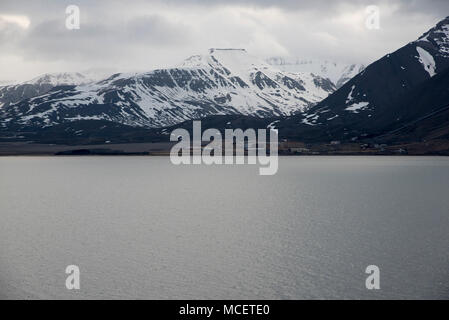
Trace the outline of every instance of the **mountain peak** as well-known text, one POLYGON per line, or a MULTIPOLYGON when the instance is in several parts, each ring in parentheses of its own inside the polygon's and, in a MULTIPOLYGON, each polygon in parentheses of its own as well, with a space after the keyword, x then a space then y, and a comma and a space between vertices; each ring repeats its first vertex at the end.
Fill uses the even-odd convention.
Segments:
POLYGON ((449 16, 447 16, 447 17, 440 21, 437 25, 437 27, 444 26, 444 25, 448 25, 449 23, 449 16))
POLYGON ((47 73, 37 77, 24 83, 38 85, 44 84, 48 84, 53 86, 62 85, 76 85, 88 83, 92 81, 82 74, 77 72, 72 73, 68 72, 61 73, 47 73))
POLYGON ((440 21, 436 26, 432 28, 421 36, 416 42, 425 43, 430 46, 434 47, 442 56, 449 56, 449 17, 447 17, 440 21))
POLYGON ((230 48, 211 48, 206 55, 194 55, 183 61, 183 63, 179 66, 182 68, 194 68, 215 66, 220 65, 236 72, 240 70, 245 72, 256 67, 265 69, 270 67, 268 64, 256 57, 249 54, 246 49, 230 48))

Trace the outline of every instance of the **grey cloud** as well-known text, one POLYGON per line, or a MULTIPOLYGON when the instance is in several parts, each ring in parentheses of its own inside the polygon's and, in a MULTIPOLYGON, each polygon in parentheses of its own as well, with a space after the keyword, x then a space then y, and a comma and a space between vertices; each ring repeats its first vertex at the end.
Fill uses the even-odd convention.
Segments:
POLYGON ((420 12, 433 14, 436 16, 440 16, 442 12, 446 12, 446 15, 449 15, 449 0, 387 0, 345 0, 341 1, 335 0, 165 0, 166 2, 181 5, 189 4, 199 6, 203 6, 232 5, 232 4, 245 6, 264 7, 275 7, 290 10, 305 10, 319 12, 324 15, 331 14, 335 9, 343 4, 350 4, 354 6, 366 6, 384 3, 394 4, 398 6, 400 11, 409 12, 413 12, 420 11, 420 12))
POLYGON ((137 17, 131 20, 122 22, 109 24, 96 22, 92 23, 82 23, 80 30, 67 30, 63 19, 46 21, 34 26, 26 33, 22 35, 19 48, 23 55, 30 58, 53 59, 89 59, 100 60, 125 56, 136 47, 147 46, 172 46, 184 44, 189 38, 189 32, 188 27, 171 23, 161 16, 153 15, 137 17))
MULTIPOLYGON (((367 63, 415 39, 435 23, 449 14, 449 0, 345 0, 339 1, 317 0, 137 0, 127 2, 115 0, 0 0, 0 15, 27 15, 32 23, 26 31, 12 24, 0 24, 0 60, 5 55, 20 57, 27 63, 21 66, 7 65, 9 75, 16 69, 27 70, 31 74, 56 61, 68 71, 82 64, 87 69, 98 65, 142 69, 172 63, 190 55, 205 52, 209 46, 233 46, 246 47, 256 55, 276 54, 284 51, 296 56, 367 63), (386 17, 381 16, 382 30, 370 32, 363 30, 356 33, 351 26, 340 21, 343 7, 361 9, 372 4, 394 6, 395 11, 386 17), (81 10, 81 30, 68 31, 65 27, 65 7, 70 4, 77 4, 81 10), (40 66, 33 69, 32 62, 40 66)), ((19 77, 29 77, 25 73, 19 77)))
MULTIPOLYGON (((350 4, 354 6, 366 6, 374 4, 387 3, 397 5, 404 14, 418 11, 424 13, 436 16, 449 15, 449 1, 445 0, 339 0, 341 1, 333 0, 135 0, 126 2, 126 5, 140 7, 150 7, 156 4, 168 4, 172 5, 174 10, 178 7, 192 6, 201 7, 227 6, 231 5, 248 6, 263 8, 274 7, 289 10, 301 10, 312 11, 324 15, 331 14, 335 9, 343 4, 350 4)), ((88 0, 35 0, 31 1, 19 0, 2 0, 0 4, 0 12, 12 12, 19 11, 29 15, 42 16, 52 15, 56 11, 63 11, 66 6, 72 4, 95 11, 103 11, 112 10, 124 2, 117 0, 98 0, 94 1, 88 0)))
POLYGON ((129 21, 128 22, 125 27, 126 32, 126 36, 128 39, 132 39, 136 41, 147 41, 159 45, 177 45, 186 43, 189 39, 190 35, 190 31, 188 26, 181 24, 172 23, 166 19, 158 15, 150 15, 138 17, 129 21))
POLYGON ((22 29, 17 25, 13 23, 7 21, 1 17, 0 18, 0 48, 13 44, 13 42, 24 34, 23 29, 22 29))

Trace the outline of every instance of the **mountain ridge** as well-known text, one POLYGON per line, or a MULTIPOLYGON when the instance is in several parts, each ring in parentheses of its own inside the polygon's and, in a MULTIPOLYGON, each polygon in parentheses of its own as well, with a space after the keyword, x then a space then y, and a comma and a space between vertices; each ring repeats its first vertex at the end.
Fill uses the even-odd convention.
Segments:
MULTIPOLYGON (((418 88, 439 74, 449 69, 449 18, 446 18, 415 41, 411 42, 395 51, 384 56, 370 65, 335 92, 316 105, 307 110, 304 114, 292 117, 280 122, 279 126, 285 125, 291 131, 296 125, 297 131, 296 136, 307 135, 322 139, 333 140, 357 140, 369 135, 371 136, 385 132, 389 128, 400 126, 410 119, 411 114, 418 118, 432 112, 440 105, 428 95, 427 109, 421 108, 415 113, 412 106, 404 108, 404 102, 418 88), (434 62, 430 67, 419 53, 424 51, 433 58, 428 58, 427 62, 434 62)), ((428 87, 429 91, 433 87, 428 87)), ((438 95, 438 91, 433 94, 438 95)))
POLYGON ((67 121, 93 119, 111 121, 133 126, 160 127, 171 125, 187 120, 218 114, 241 114, 265 117, 289 115, 301 112, 320 101, 335 89, 331 82, 320 77, 305 73, 294 74, 280 71, 240 49, 211 49, 207 55, 199 55, 191 57, 178 67, 167 69, 159 69, 144 73, 124 74, 117 74, 98 82, 73 86, 60 86, 52 88, 45 93, 3 108, 3 118, 7 120, 7 126, 45 127, 67 121))
MULTIPOLYGON (((141 139, 168 140, 167 132, 179 126, 188 128, 193 120, 201 118, 205 128, 273 128, 278 130, 280 138, 314 144, 328 145, 332 142, 346 144, 407 143, 411 141, 417 142, 424 153, 429 139, 446 143, 449 136, 449 112, 446 108, 449 104, 449 18, 446 18, 414 41, 386 55, 369 65, 340 88, 315 104, 298 95, 305 92, 311 93, 311 86, 326 93, 332 91, 331 81, 310 75, 310 79, 303 79, 304 75, 285 72, 246 57, 245 50, 213 49, 209 54, 192 56, 177 68, 155 70, 147 73, 129 74, 116 74, 92 85, 55 87, 47 94, 2 110, 2 125, 5 130, 42 129, 52 136, 56 132, 82 126, 80 135, 87 139, 92 135, 99 135, 94 129, 94 123, 117 130, 140 131, 133 136, 133 141, 141 139), (165 109, 158 115, 158 109, 143 110, 138 104, 126 103, 135 100, 136 88, 157 93, 158 100, 165 109), (236 97, 243 101, 249 92, 258 93, 257 97, 269 105, 265 108, 235 110, 229 101, 236 97), (41 114, 50 114, 56 110, 64 112, 65 121, 61 121, 52 114, 52 118, 40 117, 50 123, 40 122, 34 123, 34 127, 27 127, 27 121, 41 114), (147 127, 149 116, 158 116, 167 120, 167 115, 174 120, 147 127), (177 113, 190 96, 179 94, 187 89, 199 99, 190 101, 190 108, 181 108, 184 113, 177 113), (287 113, 289 97, 296 102, 302 101, 298 112, 287 113), (142 121, 136 130, 130 128, 135 122, 142 121), (286 102, 280 106, 272 102, 277 99, 286 102), (79 117, 80 105, 85 108, 83 116, 79 117), (107 113, 108 117, 97 118, 101 112, 107 113), (235 59, 240 55, 245 55, 244 59, 235 59), (221 92, 220 96, 207 94, 221 92), (152 128, 142 133, 142 128, 152 128), (119 108, 125 103, 126 110, 119 108), (318 86, 319 79, 325 81, 318 86), (127 123, 124 118, 132 121, 127 123)), ((151 107, 154 96, 146 96, 151 107)), ((105 130, 98 138, 108 137, 105 130)))
POLYGON ((349 64, 330 61, 326 60, 322 61, 314 59, 307 59, 291 57, 271 57, 266 60, 268 64, 275 66, 284 71, 289 72, 308 72, 330 80, 334 84, 337 89, 344 85, 348 81, 356 75, 364 70, 365 66, 362 64, 349 64))

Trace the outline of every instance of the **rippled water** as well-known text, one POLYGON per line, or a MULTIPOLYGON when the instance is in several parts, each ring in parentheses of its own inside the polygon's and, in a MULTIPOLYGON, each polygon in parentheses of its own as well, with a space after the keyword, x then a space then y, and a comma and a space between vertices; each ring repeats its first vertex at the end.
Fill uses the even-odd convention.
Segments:
POLYGON ((0 160, 0 298, 88 298, 212 299, 397 298, 449 298, 449 159, 433 157, 281 157, 277 176, 259 176, 257 166, 173 166, 166 157, 7 157, 0 160), (65 267, 72 264, 79 265, 81 272, 81 291, 68 291, 65 286, 65 267), (372 263, 380 268, 380 291, 370 291, 365 288, 365 268, 372 263))

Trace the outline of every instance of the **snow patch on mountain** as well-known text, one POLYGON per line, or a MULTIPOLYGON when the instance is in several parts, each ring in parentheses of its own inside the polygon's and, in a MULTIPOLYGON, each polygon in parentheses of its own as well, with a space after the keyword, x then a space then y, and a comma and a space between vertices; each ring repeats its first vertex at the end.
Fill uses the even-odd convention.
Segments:
POLYGON ((366 109, 366 108, 369 104, 369 102, 358 102, 360 103, 355 103, 345 108, 346 111, 349 111, 354 113, 358 113, 358 112, 366 109))
POLYGON ((267 127, 267 129, 274 130, 276 130, 276 124, 280 122, 280 120, 278 120, 271 122, 267 127))
POLYGON ((416 49, 419 55, 419 58, 418 56, 419 61, 423 66, 425 70, 430 76, 431 77, 435 76, 436 74, 435 69, 436 71, 436 64, 434 59, 432 55, 421 47, 417 46, 416 49))
POLYGON ((353 95, 352 97, 353 93, 354 89, 355 89, 355 85, 354 84, 351 88, 350 94, 349 92, 347 99, 346 98, 346 102, 347 104, 353 100, 353 95))
POLYGON ((302 123, 310 126, 314 126, 318 124, 317 122, 319 118, 319 115, 315 113, 314 113, 307 115, 303 120, 302 118, 302 123))

